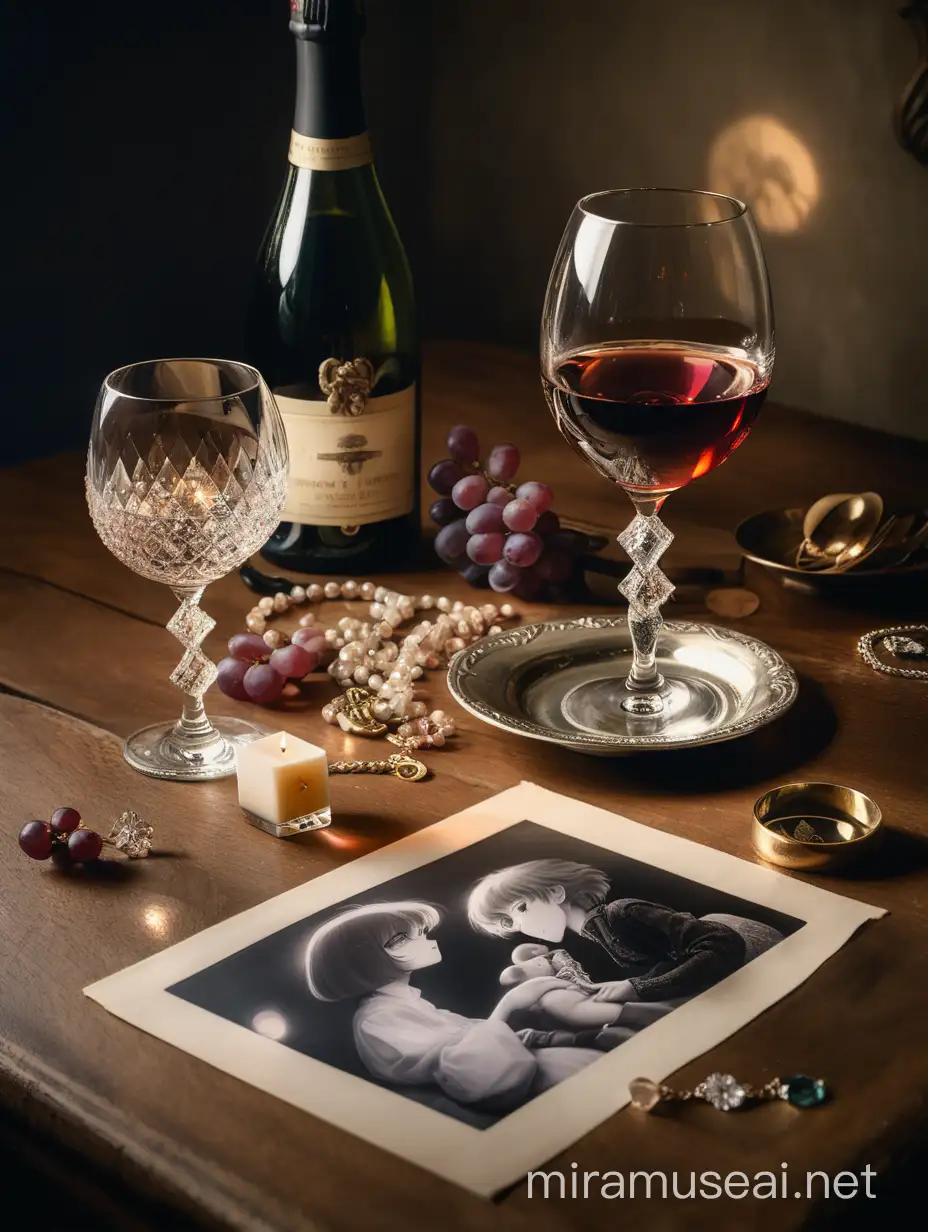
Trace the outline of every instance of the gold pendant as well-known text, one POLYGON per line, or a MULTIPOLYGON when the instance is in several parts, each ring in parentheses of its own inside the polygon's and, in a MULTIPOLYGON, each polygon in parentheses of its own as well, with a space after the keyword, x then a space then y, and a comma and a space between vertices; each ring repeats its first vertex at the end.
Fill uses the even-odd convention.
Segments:
POLYGON ((339 726, 345 733, 375 737, 383 735, 388 729, 387 725, 374 717, 371 707, 376 698, 372 691, 359 687, 350 687, 330 704, 339 726))

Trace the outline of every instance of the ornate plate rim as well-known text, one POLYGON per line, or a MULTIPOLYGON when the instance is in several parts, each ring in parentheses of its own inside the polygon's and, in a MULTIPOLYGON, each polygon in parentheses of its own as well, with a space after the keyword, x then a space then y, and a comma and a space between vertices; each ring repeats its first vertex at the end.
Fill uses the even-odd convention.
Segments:
POLYGON ((485 637, 455 654, 448 666, 448 687, 454 699, 469 713, 496 728, 568 748, 609 752, 656 751, 705 746, 750 734, 784 714, 795 702, 799 688, 798 676, 786 660, 763 641, 729 628, 700 622, 666 621, 663 628, 680 633, 707 633, 721 641, 734 641, 747 648, 765 668, 768 685, 776 699, 752 715, 727 724, 704 736, 669 739, 658 735, 633 738, 624 736, 577 732, 558 732, 526 719, 498 712, 488 704, 467 696, 460 682, 475 674, 480 661, 501 647, 528 644, 548 632, 564 632, 574 628, 598 629, 627 627, 627 617, 606 615, 537 622, 485 637))

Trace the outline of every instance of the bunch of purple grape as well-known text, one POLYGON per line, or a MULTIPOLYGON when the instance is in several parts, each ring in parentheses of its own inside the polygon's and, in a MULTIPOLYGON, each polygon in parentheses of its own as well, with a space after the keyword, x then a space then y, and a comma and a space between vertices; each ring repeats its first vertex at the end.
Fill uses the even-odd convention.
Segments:
POLYGON ((228 644, 230 655, 219 662, 217 682, 221 693, 238 700, 268 705, 278 700, 288 680, 299 681, 316 669, 329 649, 321 630, 312 627, 297 629, 289 644, 273 650, 267 646, 260 636, 250 633, 234 634, 228 644))
POLYGON ((529 481, 513 486, 521 460, 518 448, 509 442, 493 446, 484 464, 480 463, 480 445, 474 429, 460 424, 450 430, 446 443, 451 456, 432 465, 427 481, 439 497, 430 507, 431 520, 440 528, 434 545, 441 560, 461 573, 473 586, 489 585, 495 592, 511 592, 522 599, 534 599, 546 585, 564 582, 571 576, 575 558, 587 549, 588 537, 574 531, 562 529, 557 515, 551 508, 554 494, 546 483, 529 481))

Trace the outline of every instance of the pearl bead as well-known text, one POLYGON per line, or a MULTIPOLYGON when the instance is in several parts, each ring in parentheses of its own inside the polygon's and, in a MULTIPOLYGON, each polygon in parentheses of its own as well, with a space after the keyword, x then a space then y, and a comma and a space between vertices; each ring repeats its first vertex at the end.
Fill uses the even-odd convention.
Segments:
POLYGON ((377 626, 376 631, 377 635, 383 639, 393 638, 394 632, 394 625, 385 620, 377 626))
POLYGON ((479 610, 485 621, 491 622, 495 621, 499 614, 497 607, 492 604, 484 604, 479 610))
POLYGON ((501 626, 493 624, 495 625, 491 625, 487 631, 489 635, 497 634, 502 632, 501 626))
POLYGON ((436 601, 435 606, 440 612, 449 612, 451 609, 451 600, 444 596, 440 596, 436 601))
POLYGON ((360 588, 358 583, 354 580, 348 580, 343 583, 341 589, 342 597, 347 600, 353 600, 358 597, 360 588))
POLYGON ((340 597, 341 589, 340 584, 331 580, 325 584, 323 588, 323 592, 326 598, 331 600, 340 597))
POLYGON ((418 602, 418 607, 422 610, 427 610, 433 608, 435 605, 434 597, 430 594, 423 594, 418 602))
POLYGON ((378 621, 383 618, 385 609, 382 603, 378 602, 373 602, 370 607, 370 616, 373 621, 378 621))
POLYGON ((362 664, 357 666, 354 672, 354 678, 356 682, 361 685, 367 684, 371 675, 370 670, 367 666, 362 664))
POLYGON ((382 586, 376 586, 374 593, 374 598, 376 602, 383 602, 388 592, 386 588, 382 586))
POLYGON ((258 600, 257 607, 259 611, 265 614, 269 614, 274 611, 274 596, 264 596, 258 600))
POLYGON ((273 599, 273 610, 277 613, 284 613, 289 610, 290 604, 289 596, 284 592, 278 592, 273 599))
POLYGON ((314 583, 306 588, 307 592, 307 597, 310 602, 316 603, 321 601, 324 596, 324 589, 322 585, 314 583))
POLYGON ((420 679, 423 675, 423 668, 417 664, 410 668, 410 676, 413 681, 420 679))
POLYGON ((402 623, 402 617, 398 609, 393 606, 385 606, 383 616, 385 622, 394 627, 402 623))
POLYGON ((282 634, 277 630, 272 629, 264 632, 263 639, 266 645, 272 649, 276 649, 280 647, 283 641, 282 634))
POLYGON ((332 644, 335 648, 339 650, 345 646, 345 642, 343 638, 340 637, 336 637, 332 644))
POLYGON ((266 621, 262 615, 249 614, 246 620, 246 627, 249 632, 260 635, 263 634, 266 628, 266 621))
POLYGON ((333 646, 335 642, 339 637, 339 633, 337 629, 333 628, 330 628, 325 630, 324 636, 327 643, 333 646))
POLYGON ((368 686, 373 690, 378 690, 383 686, 384 682, 383 677, 377 673, 370 673, 368 680, 368 686))
POLYGON ((371 711, 374 717, 382 722, 389 720, 393 715, 393 708, 390 702, 382 699, 377 699, 371 705, 371 711))
POLYGON ((472 632, 470 625, 466 620, 457 621, 455 628, 458 635, 464 638, 468 638, 472 632))
POLYGON ((409 707, 409 715, 413 718, 418 718, 427 714, 427 707, 425 703, 421 701, 413 701, 409 707))
POLYGON ((294 585, 291 590, 290 595, 291 602, 295 604, 301 604, 305 602, 307 598, 307 593, 305 587, 298 585, 294 585))
POLYGON ((466 605, 462 601, 458 600, 452 604, 451 611, 455 613, 462 611, 466 605))
POLYGON ((515 614, 515 609, 510 603, 504 603, 499 610, 502 617, 506 619, 513 617, 515 614))
POLYGON ((315 616, 313 612, 308 612, 300 617, 299 621, 299 625, 304 628, 307 628, 311 626, 315 623, 315 616))
POLYGON ((461 637, 452 637, 446 641, 444 646, 445 652, 449 655, 456 653, 465 648, 465 643, 461 637))
POLYGON ((447 717, 444 711, 440 709, 437 709, 432 711, 429 717, 433 723, 440 724, 444 722, 447 717))
POLYGON ((335 707, 332 703, 327 703, 322 707, 321 714, 324 721, 330 724, 335 724, 337 721, 337 711, 335 707))
POLYGON ((369 602, 373 600, 376 588, 374 584, 370 582, 366 582, 360 585, 361 598, 369 602))
POLYGON ((439 731, 430 733, 426 739, 427 746, 435 747, 442 747, 445 743, 445 736, 443 732, 439 731))

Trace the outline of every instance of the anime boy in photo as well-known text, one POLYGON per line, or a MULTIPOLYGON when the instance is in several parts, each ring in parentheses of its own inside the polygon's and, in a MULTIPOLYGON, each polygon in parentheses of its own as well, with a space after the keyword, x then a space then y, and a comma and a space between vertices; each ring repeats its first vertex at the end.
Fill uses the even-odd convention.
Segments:
POLYGON ((680 1002, 705 991, 783 938, 776 929, 747 918, 717 912, 701 917, 633 897, 609 900, 610 882, 605 873, 590 866, 563 859, 537 859, 495 871, 478 882, 469 895, 467 910, 471 925, 477 931, 507 939, 519 934, 558 944, 569 930, 598 944, 610 954, 619 969, 620 978, 598 985, 592 1000, 614 1002, 680 1002))

